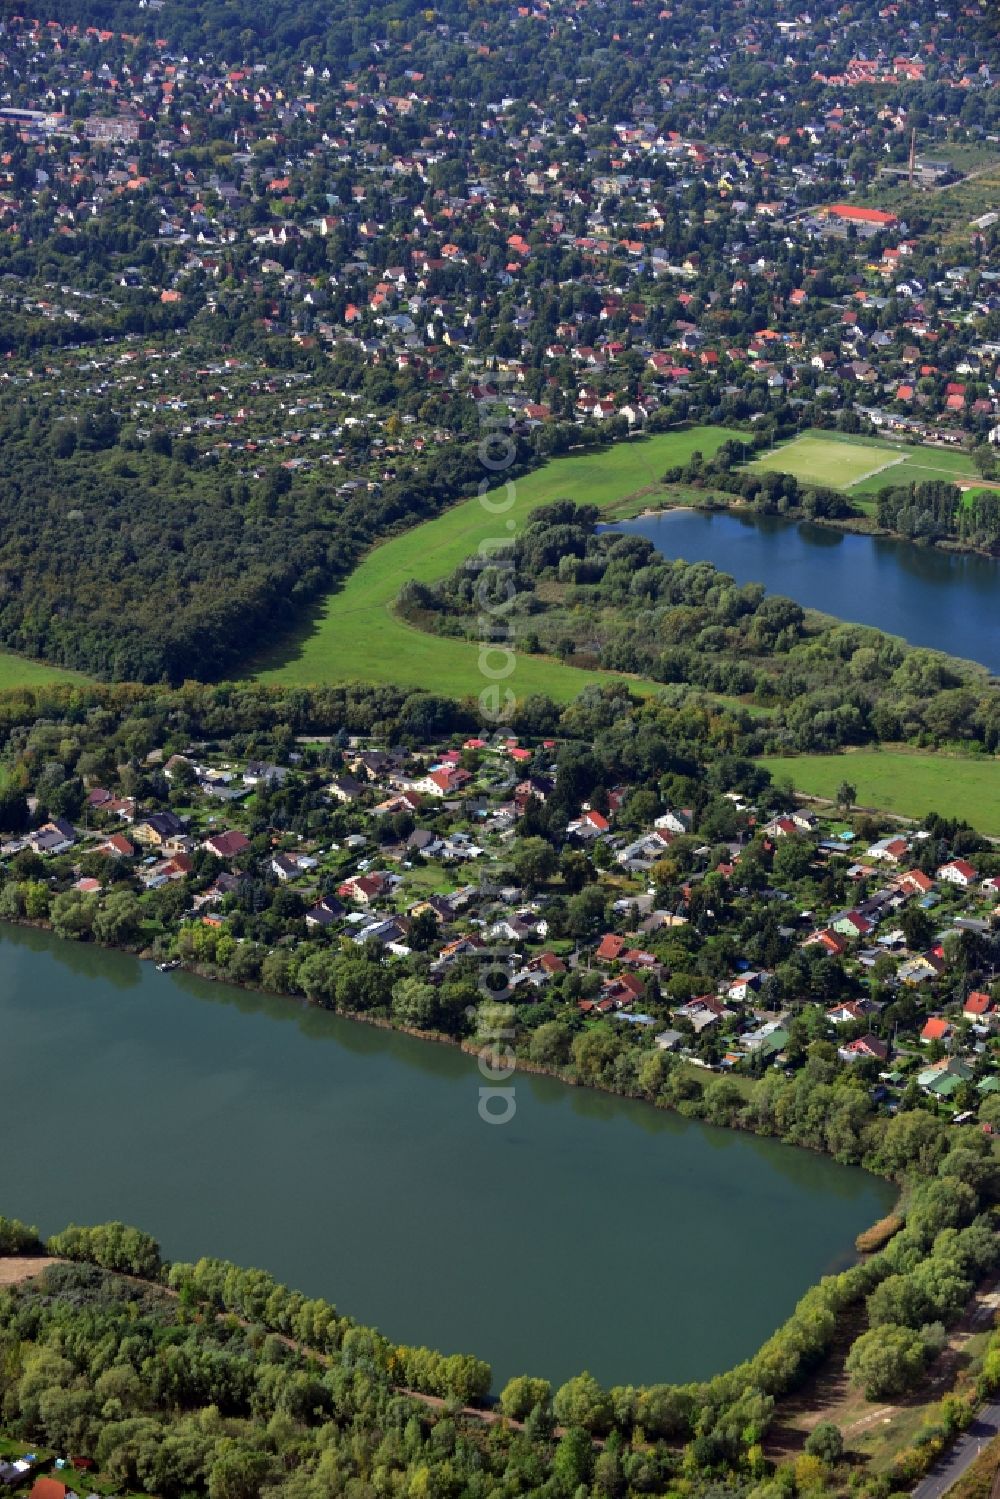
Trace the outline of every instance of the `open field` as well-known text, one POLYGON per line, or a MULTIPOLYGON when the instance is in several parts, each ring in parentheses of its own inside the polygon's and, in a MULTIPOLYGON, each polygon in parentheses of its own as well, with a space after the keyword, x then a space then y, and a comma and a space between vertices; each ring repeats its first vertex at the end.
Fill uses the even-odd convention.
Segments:
POLYGON ((985 834, 1000 836, 1000 761, 994 758, 964 758, 937 753, 877 750, 860 750, 839 755, 804 755, 796 757, 768 757, 760 761, 776 779, 790 778, 796 789, 804 794, 833 799, 840 784, 846 780, 857 788, 857 803, 917 819, 932 811, 967 820, 985 834))
POLYGON ((80 682, 89 679, 71 669, 54 666, 6 651, 0 650, 0 691, 27 687, 44 686, 75 681, 80 682))
POLYGON ((817 430, 806 433, 753 460, 749 468, 792 474, 804 483, 821 484, 846 491, 856 498, 877 494, 885 486, 941 480, 959 484, 983 484, 967 453, 926 445, 914 446, 898 442, 821 432, 817 430))
MULTIPOLYGON (((297 639, 256 660, 250 672, 260 680, 296 684, 336 683, 360 680, 391 683, 457 696, 477 695, 490 684, 479 665, 479 646, 425 633, 403 622, 393 611, 402 584, 412 579, 430 584, 448 574, 485 543, 508 538, 538 506, 562 498, 608 507, 623 497, 657 485, 666 468, 686 461, 695 450, 713 454, 730 434, 722 427, 699 427, 557 459, 517 481, 514 502, 506 506, 503 488, 464 502, 371 550, 339 591, 331 595, 297 639)), ((512 676, 500 684, 521 698, 540 692, 560 701, 572 700, 588 683, 616 680, 616 674, 578 669, 549 658, 519 655, 512 676)))
POLYGON ((981 488, 985 487, 971 459, 965 452, 924 446, 914 447, 908 446, 896 446, 897 462, 882 474, 858 482, 851 492, 852 496, 876 493, 887 484, 900 485, 941 480, 961 486, 974 485, 981 488))
POLYGON ((748 466, 753 469, 775 471, 790 474, 803 482, 845 489, 876 474, 896 461, 894 454, 867 442, 845 443, 825 436, 806 434, 756 459, 748 466))

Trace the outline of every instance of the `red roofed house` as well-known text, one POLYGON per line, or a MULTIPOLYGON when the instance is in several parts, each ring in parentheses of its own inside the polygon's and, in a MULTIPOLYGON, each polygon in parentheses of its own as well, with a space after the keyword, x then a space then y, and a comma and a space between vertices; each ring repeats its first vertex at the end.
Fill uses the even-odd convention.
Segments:
POLYGON ((645 988, 641 980, 634 975, 625 975, 609 980, 605 986, 596 1007, 603 1012, 630 1008, 636 1000, 644 997, 645 988))
POLYGON ((351 877, 340 885, 337 890, 337 895, 345 899, 352 899, 363 905, 368 905, 372 903, 389 888, 390 882, 389 876, 383 873, 377 872, 369 874, 351 877))
POLYGON ((607 818, 601 813, 594 809, 589 809, 582 814, 580 821, 582 823, 587 824, 595 829, 600 833, 604 833, 608 832, 610 828, 610 824, 607 818))
POLYGON ((938 878, 962 887, 967 887, 976 880, 976 871, 968 862, 961 859, 954 859, 939 867, 937 871, 938 878))
POLYGON ((835 1025, 848 1024, 863 1019, 866 1012, 866 1007, 857 1001, 846 1001, 835 1006, 826 1012, 826 1020, 835 1025))
POLYGON ((821 930, 809 938, 804 945, 822 945, 830 956, 841 956, 847 950, 847 941, 830 930, 821 930))
POLYGON ((35 1482, 30 1492, 29 1499, 66 1499, 67 1489, 65 1485, 52 1477, 39 1477, 35 1482))
POLYGON ((134 845, 122 834, 116 833, 108 837, 99 847, 97 851, 101 853, 123 857, 133 857, 135 853, 134 845))
POLYGON ((920 1041, 925 1044, 935 1041, 943 1041, 951 1035, 952 1025, 944 1017, 931 1017, 926 1022, 920 1034, 920 1041))
POLYGON ((597 948, 595 954, 596 958, 602 961, 616 961, 627 946, 625 938, 616 934, 606 934, 597 948))
POLYGON ((431 771, 419 781, 415 783, 415 789, 433 796, 441 797, 459 792, 473 778, 469 772, 457 766, 447 765, 431 771))
POLYGON ((912 895, 919 894, 926 894, 932 890, 934 883, 932 879, 922 871, 916 869, 907 872, 898 879, 898 886, 900 890, 912 895))
POLYGON ((211 836, 204 840, 201 846, 221 859, 231 858, 243 852, 250 847, 250 840, 241 832, 233 830, 211 836))
POLYGON ((963 1006, 963 1016, 971 1020, 981 1022, 992 1017, 994 1006, 990 995, 981 991, 971 991, 963 1006))

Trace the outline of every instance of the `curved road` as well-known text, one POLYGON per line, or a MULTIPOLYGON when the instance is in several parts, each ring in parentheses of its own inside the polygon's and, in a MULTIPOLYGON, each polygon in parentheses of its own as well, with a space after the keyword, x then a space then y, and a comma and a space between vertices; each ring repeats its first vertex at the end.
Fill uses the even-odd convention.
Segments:
POLYGON ((913 1499, 941 1499, 996 1436, 1000 1435, 1000 1401, 982 1407, 967 1431, 960 1436, 929 1473, 912 1491, 913 1499))

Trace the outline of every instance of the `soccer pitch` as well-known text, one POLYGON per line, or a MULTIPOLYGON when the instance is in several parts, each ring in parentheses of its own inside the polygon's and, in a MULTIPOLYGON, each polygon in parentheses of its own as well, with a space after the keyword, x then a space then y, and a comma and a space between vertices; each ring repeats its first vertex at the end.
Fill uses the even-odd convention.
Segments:
MULTIPOLYGON (((845 490, 890 470, 902 462, 905 455, 895 453, 887 448, 861 442, 852 442, 810 435, 803 435, 756 459, 748 466, 753 469, 775 471, 792 475, 803 482, 845 490)), ((887 476, 884 483, 892 482, 887 476)))

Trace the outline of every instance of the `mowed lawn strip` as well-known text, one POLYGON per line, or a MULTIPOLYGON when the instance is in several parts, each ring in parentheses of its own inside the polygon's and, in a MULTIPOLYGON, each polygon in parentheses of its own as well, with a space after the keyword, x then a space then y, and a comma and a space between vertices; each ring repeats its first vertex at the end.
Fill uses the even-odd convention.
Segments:
MULTIPOLYGON (((695 450, 712 455, 731 434, 725 428, 704 426, 556 459, 516 481, 514 503, 490 513, 506 499, 503 488, 456 504, 445 513, 373 548, 291 647, 278 647, 257 660, 250 674, 263 681, 297 685, 359 681, 382 682, 458 696, 478 694, 490 685, 479 664, 479 645, 440 637, 415 629, 397 617, 394 606, 401 588, 409 579, 432 584, 447 575, 485 544, 494 544, 516 534, 536 507, 563 498, 604 507, 660 480, 667 467, 686 462, 695 450)), ((514 673, 500 684, 522 698, 539 692, 559 701, 570 701, 589 683, 619 680, 616 673, 582 670, 548 658, 518 655, 514 673)))
POLYGON ((1000 760, 991 757, 969 758, 929 752, 859 750, 839 755, 811 755, 763 758, 760 762, 777 779, 788 778, 802 794, 834 799, 838 788, 845 781, 856 787, 856 803, 920 820, 933 810, 944 816, 965 819, 983 834, 1000 836, 1000 760))

